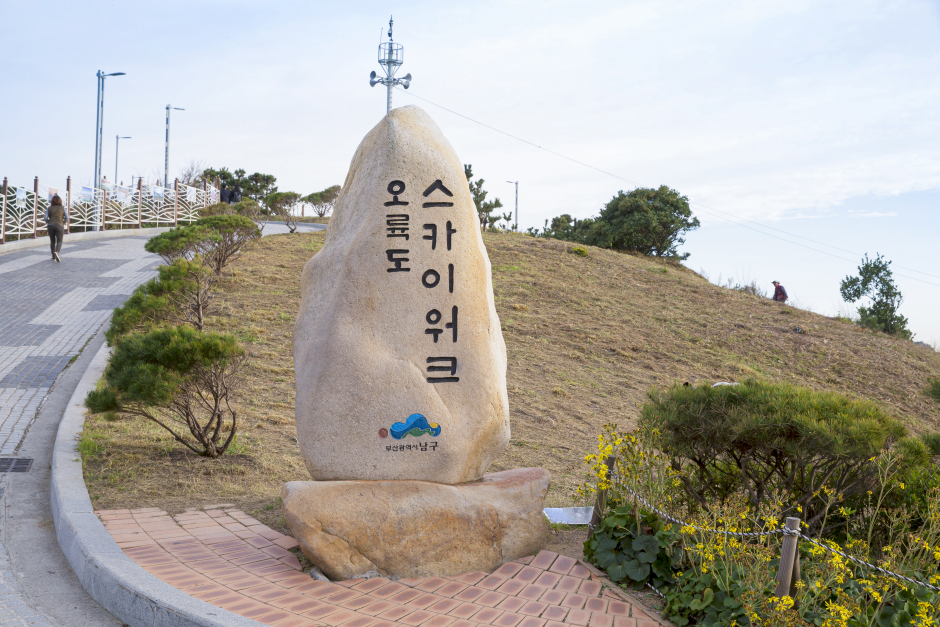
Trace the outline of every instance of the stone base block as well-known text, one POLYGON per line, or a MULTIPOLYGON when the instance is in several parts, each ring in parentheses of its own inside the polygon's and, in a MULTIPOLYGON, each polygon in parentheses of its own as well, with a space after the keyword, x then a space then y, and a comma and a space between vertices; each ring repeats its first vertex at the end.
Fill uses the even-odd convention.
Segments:
POLYGON ((282 488, 283 507, 287 523, 305 555, 334 581, 354 578, 372 570, 386 576, 416 577, 445 576, 474 571, 491 571, 506 561, 538 552, 544 543, 548 527, 541 508, 550 483, 550 473, 543 468, 526 468, 487 474, 480 481, 454 485, 409 480, 288 482, 282 488))

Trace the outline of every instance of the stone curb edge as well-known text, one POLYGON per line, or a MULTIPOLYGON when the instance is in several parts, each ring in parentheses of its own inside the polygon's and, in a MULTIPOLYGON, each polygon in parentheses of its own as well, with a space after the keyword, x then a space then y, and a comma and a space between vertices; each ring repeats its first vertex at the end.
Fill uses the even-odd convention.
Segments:
MULTIPOLYGON (((173 227, 164 227, 121 229, 75 233, 65 235, 63 243, 72 243, 78 241, 110 238, 124 236, 154 235, 168 231, 173 227)), ((49 245, 48 237, 43 236, 33 239, 24 239, 6 243, 0 246, 0 255, 30 248, 49 245)))
POLYGON ((110 348, 104 343, 91 361, 68 403, 57 432, 52 461, 51 486, 51 506, 58 544, 82 585, 89 595, 114 616, 132 627, 256 627, 261 624, 185 594, 149 573, 125 555, 95 514, 84 480, 78 442, 85 420, 84 398, 89 391, 94 390, 110 358, 110 348))

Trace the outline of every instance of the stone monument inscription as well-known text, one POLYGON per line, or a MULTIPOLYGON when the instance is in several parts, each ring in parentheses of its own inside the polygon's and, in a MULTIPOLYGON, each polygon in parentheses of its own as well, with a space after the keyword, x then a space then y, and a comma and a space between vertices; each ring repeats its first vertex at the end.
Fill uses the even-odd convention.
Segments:
POLYGON ((301 305, 294 331, 297 432, 300 451, 313 482, 290 482, 282 488, 285 516, 304 553, 331 578, 351 578, 369 571, 402 576, 445 575, 490 568, 540 548, 547 527, 540 509, 551 478, 543 468, 519 469, 484 475, 491 462, 507 448, 510 433, 506 378, 506 351, 494 302, 490 266, 462 163, 431 117, 416 106, 394 109, 366 135, 356 152, 330 222, 325 245, 305 266, 301 279, 301 305))
POLYGON ((505 346, 494 304, 489 264, 462 164, 433 121, 417 107, 397 108, 366 136, 356 153, 332 218, 324 247, 305 267, 302 277, 302 302, 294 333, 298 438, 305 463, 313 479, 412 479, 454 484, 480 479, 494 458, 508 446, 509 430, 505 346))

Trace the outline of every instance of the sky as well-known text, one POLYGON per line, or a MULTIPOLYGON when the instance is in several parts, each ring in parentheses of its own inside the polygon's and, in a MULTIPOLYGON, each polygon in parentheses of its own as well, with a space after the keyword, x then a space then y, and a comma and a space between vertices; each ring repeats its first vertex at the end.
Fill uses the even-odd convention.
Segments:
POLYGON ((368 84, 391 13, 395 17, 394 40, 404 45, 403 73, 413 74, 411 89, 394 93, 394 106, 418 105, 429 113, 490 193, 512 210, 515 180, 519 181, 519 227, 540 227, 556 214, 591 217, 620 190, 667 185, 687 196, 701 225, 679 250, 691 253, 686 265, 716 281, 782 281, 796 305, 830 316, 855 310, 839 297, 839 280, 855 272, 864 253, 890 259, 915 339, 940 344, 940 264, 935 260, 940 234, 940 0, 901 1, 833 0, 627 2, 478 1, 472 3, 167 0, 161 4, 0 0, 4 24, 0 50, 7 94, 0 102, 0 174, 16 185, 91 181, 94 163, 96 71, 127 73, 105 80, 103 172, 114 177, 114 135, 122 135, 118 181, 162 176, 166 104, 186 110, 172 112, 170 178, 190 163, 275 174, 280 190, 310 193, 343 181, 355 147, 385 113, 385 89, 368 84))

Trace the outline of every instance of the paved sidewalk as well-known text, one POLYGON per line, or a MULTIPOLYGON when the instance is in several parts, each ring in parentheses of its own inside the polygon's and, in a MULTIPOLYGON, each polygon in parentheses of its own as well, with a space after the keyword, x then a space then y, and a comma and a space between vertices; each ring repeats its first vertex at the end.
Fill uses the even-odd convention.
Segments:
POLYGON ((7 553, 2 543, 0 543, 0 624, 4 627, 19 627, 23 626, 44 627, 55 627, 53 623, 49 622, 44 616, 25 603, 23 591, 12 570, 11 564, 7 558, 7 553))

